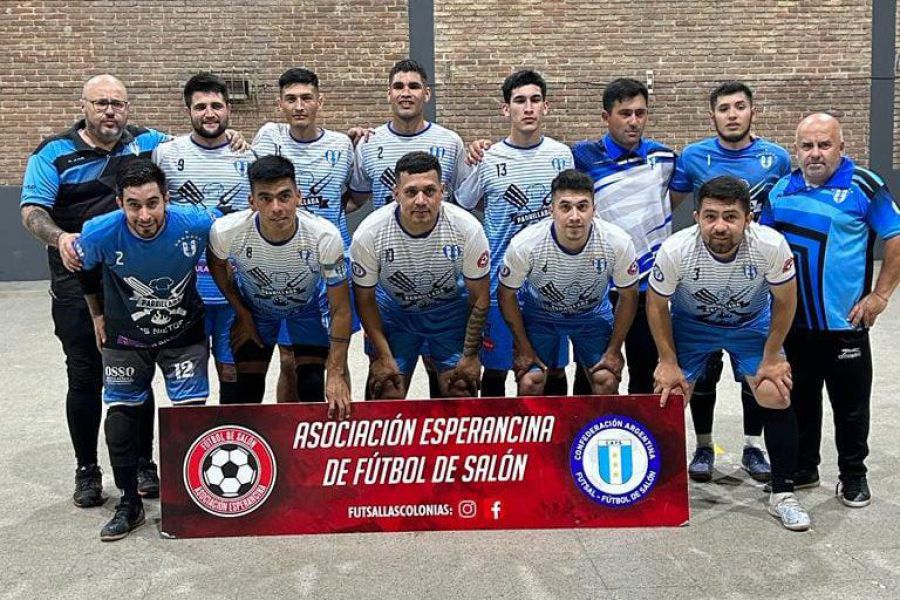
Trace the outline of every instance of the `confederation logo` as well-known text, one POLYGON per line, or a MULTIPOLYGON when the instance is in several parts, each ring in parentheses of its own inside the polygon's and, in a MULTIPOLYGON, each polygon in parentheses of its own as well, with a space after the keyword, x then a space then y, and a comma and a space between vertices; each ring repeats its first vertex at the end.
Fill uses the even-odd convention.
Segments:
POLYGON ((185 487, 192 500, 203 510, 218 517, 239 517, 253 512, 267 500, 274 486, 277 470, 275 457, 268 443, 252 430, 237 425, 225 425, 208 430, 197 438, 186 453, 183 466, 185 487))
POLYGON ((625 507, 640 501, 650 492, 660 476, 660 461, 657 442, 643 424, 628 417, 617 415, 607 415, 590 421, 576 436, 570 452, 570 468, 577 487, 586 495, 599 504, 611 507, 625 507))

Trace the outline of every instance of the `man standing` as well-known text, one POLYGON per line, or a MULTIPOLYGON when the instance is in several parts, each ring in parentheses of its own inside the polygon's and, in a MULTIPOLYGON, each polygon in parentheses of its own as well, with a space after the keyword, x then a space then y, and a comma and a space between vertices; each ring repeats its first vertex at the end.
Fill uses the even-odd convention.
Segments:
POLYGON ((609 131, 598 141, 588 140, 577 143, 573 148, 576 168, 592 177, 597 215, 607 222, 619 226, 630 234, 635 246, 641 280, 637 314, 625 342, 625 351, 629 375, 628 393, 632 394, 653 393, 653 374, 657 361, 656 349, 645 317, 647 278, 660 245, 671 233, 672 208, 668 188, 674 168, 675 153, 664 145, 642 137, 648 118, 648 91, 644 83, 631 79, 621 78, 610 82, 604 89, 601 116, 609 131))
MULTIPOLYGON (((728 81, 715 88, 710 95, 710 120, 717 135, 687 145, 677 160, 670 188, 674 200, 677 204, 682 198, 696 193, 706 181, 720 175, 731 175, 747 182, 750 188, 751 208, 755 220, 759 220, 761 212, 770 212, 768 196, 770 190, 779 179, 790 172, 790 156, 787 150, 776 144, 752 134, 753 121, 756 114, 751 88, 738 81, 728 81)), ((688 469, 691 479, 702 482, 711 481, 714 469, 715 447, 712 436, 716 389, 723 368, 722 357, 719 353, 711 358, 705 373, 701 375, 693 392, 690 405, 697 442, 695 452, 688 469)), ((741 462, 744 469, 757 481, 769 481, 771 469, 762 448, 762 424, 754 396, 745 381, 741 391, 745 440, 741 462)))
POLYGON ((349 377, 346 364, 351 315, 343 245, 338 229, 325 219, 297 209, 301 199, 292 162, 282 156, 264 156, 250 166, 251 209, 217 219, 210 234, 208 257, 212 275, 237 315, 230 335, 242 401, 250 403, 263 402, 266 372, 282 323, 286 328, 292 349, 297 357, 298 396, 291 401, 327 401, 329 416, 348 417, 350 406, 349 377), (323 284, 327 286, 327 298, 330 309, 330 332, 323 327, 320 305, 323 284), (304 370, 307 356, 327 361, 327 372, 304 370))
POLYGON ((138 160, 122 168, 117 176, 117 202, 121 209, 89 220, 74 245, 85 270, 78 275, 91 313, 97 344, 103 359, 103 399, 109 408, 104 426, 115 482, 123 494, 113 517, 102 529, 101 541, 119 540, 144 522, 144 511, 138 488, 140 413, 142 404, 148 401, 156 364, 162 369, 169 397, 174 404, 203 404, 209 393, 207 369, 208 351, 204 330, 203 304, 196 289, 196 266, 206 242, 213 219, 204 209, 190 205, 169 206, 164 173, 149 160, 138 160))
POLYGON ((548 367, 558 367, 558 340, 571 338, 578 364, 588 375, 594 394, 616 394, 624 362, 621 348, 636 310, 638 271, 633 243, 625 231, 594 217, 593 183, 589 176, 569 168, 561 172, 551 183, 551 217, 528 227, 513 237, 503 259, 499 293, 500 306, 515 339, 515 368, 519 395, 543 395, 548 367), (608 297, 609 281, 613 281, 620 292, 614 318, 608 297))
POLYGON ((720 176, 706 182, 697 193, 696 225, 675 234, 665 241, 657 254, 647 295, 647 315, 660 357, 654 376, 663 406, 672 390, 679 389, 688 401, 695 383, 705 369, 710 356, 727 350, 737 381, 747 381, 760 405, 767 445, 772 456, 772 479, 769 512, 790 530, 804 531, 809 528, 809 517, 794 495, 793 475, 797 454, 797 425, 790 401, 791 371, 781 349, 796 308, 795 262, 785 239, 775 231, 752 222, 749 190, 743 182, 731 176, 720 176))
MULTIPOLYGON (((226 136, 231 109, 226 83, 220 78, 210 73, 201 73, 190 78, 184 87, 183 96, 193 131, 162 144, 153 152, 153 160, 166 174, 169 196, 174 203, 200 205, 211 211, 215 209, 224 214, 245 209, 248 205, 249 187, 246 170, 255 157, 251 151, 233 151, 226 136)), ((207 336, 211 336, 211 344, 220 386, 219 404, 233 404, 242 401, 237 389, 235 365, 229 342, 229 333, 235 316, 209 272, 205 252, 198 263, 197 285, 205 306, 207 336)))
MULTIPOLYGON (((117 172, 133 159, 148 156, 168 136, 157 131, 127 124, 130 106, 127 92, 122 82, 110 75, 100 75, 87 80, 81 92, 81 109, 83 118, 66 131, 43 140, 29 159, 25 172, 21 201, 21 213, 24 226, 47 246, 51 278, 52 314, 55 330, 65 352, 68 389, 66 401, 67 422, 77 462, 73 503, 83 508, 103 505, 102 477, 97 458, 97 446, 101 415, 102 361, 96 345, 91 317, 78 281, 65 267, 81 267, 73 243, 86 220, 116 209, 115 181, 117 172)), ((159 490, 156 468, 151 459, 155 407, 152 396, 141 407, 139 452, 142 458, 141 491, 148 496, 156 496, 159 490)))
MULTIPOLYGON (((353 168, 354 150, 350 140, 345 134, 319 127, 318 116, 325 99, 319 88, 319 78, 314 72, 303 68, 292 68, 284 72, 278 80, 279 90, 278 106, 284 118, 284 123, 266 123, 258 131, 252 144, 258 155, 278 155, 286 157, 294 164, 298 189, 301 195, 301 206, 337 226, 341 233, 345 250, 349 248, 351 239, 347 225, 345 207, 348 196, 348 186, 353 168)), ((287 402, 297 397, 296 369, 319 371, 319 378, 324 375, 325 363, 315 357, 305 357, 309 362, 301 366, 295 363, 294 353, 286 327, 281 330, 278 343, 281 366, 277 395, 278 402, 287 402)), ((358 321, 354 315, 351 332, 359 329, 358 321)))
POLYGON ((366 218, 354 234, 351 255, 357 309, 369 342, 371 398, 405 398, 413 368, 420 354, 427 353, 436 368, 441 395, 476 396, 481 376, 479 354, 485 320, 490 301, 490 255, 484 231, 477 219, 461 208, 442 202, 444 187, 441 182, 442 166, 434 154, 414 152, 402 157, 396 165, 397 182, 393 192, 396 202, 382 207, 366 218))
MULTIPOLYGON (((501 261, 511 238, 529 225, 550 216, 551 183, 559 172, 573 167, 572 153, 567 146, 542 134, 541 122, 549 109, 546 82, 540 74, 531 70, 520 70, 507 77, 502 85, 503 103, 500 111, 510 122, 510 134, 499 143, 490 146, 472 172, 456 191, 457 203, 471 211, 480 201, 484 200, 484 227, 494 261, 491 274, 491 301, 482 353, 484 368, 481 391, 483 396, 505 396, 506 377, 513 364, 513 337, 498 306, 498 290, 501 261)), ((557 344, 562 360, 553 359, 555 381, 562 380, 562 394, 566 387, 564 370, 568 357, 568 341, 562 337, 557 344)))
POLYGON ((843 505, 856 508, 867 506, 871 501, 864 463, 868 453, 872 364, 868 330, 886 307, 900 277, 900 209, 882 180, 873 172, 858 166, 843 154, 844 144, 840 123, 828 114, 817 113, 804 118, 798 126, 796 140, 799 168, 777 183, 770 194, 775 227, 786 236, 796 259, 801 292, 797 314, 785 346, 794 377, 793 397, 799 428, 799 457, 795 480, 797 487, 818 486, 822 419, 822 386, 826 386, 833 410, 840 477, 836 492, 843 505), (872 244, 875 234, 886 240, 884 260, 873 289, 872 244))

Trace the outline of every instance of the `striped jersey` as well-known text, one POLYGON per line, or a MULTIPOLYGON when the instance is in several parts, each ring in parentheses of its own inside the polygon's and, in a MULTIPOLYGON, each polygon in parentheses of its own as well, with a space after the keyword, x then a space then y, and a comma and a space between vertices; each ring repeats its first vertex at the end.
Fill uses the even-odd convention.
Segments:
POLYGON ((354 234, 351 250, 353 284, 363 287, 376 287, 376 297, 380 306, 414 312, 424 312, 466 299, 467 295, 464 279, 481 279, 490 273, 490 256, 487 240, 481 225, 476 218, 462 208, 442 202, 436 224, 430 232, 422 235, 410 235, 402 226, 399 219, 399 207, 395 204, 382 207, 366 217, 354 234))
POLYGON ((655 141, 643 139, 633 151, 626 150, 620 146, 608 134, 598 141, 583 141, 576 144, 573 148, 576 169, 590 175, 594 182, 595 211, 603 220, 619 226, 630 234, 635 245, 641 279, 641 290, 646 290, 646 278, 650 271, 655 255, 661 244, 671 233, 671 205, 668 188, 674 170, 675 154, 671 149, 655 141))
POLYGON ((639 275, 633 242, 625 230, 594 217, 585 247, 574 253, 562 247, 557 240, 555 224, 550 218, 528 227, 513 237, 504 256, 499 282, 511 289, 524 289, 520 294, 524 314, 534 317, 571 323, 573 318, 584 316, 594 318, 598 315, 612 322, 612 311, 608 296, 610 280, 620 289, 636 283, 639 275))
MULTIPOLYGON (((170 200, 176 204, 195 204, 224 214, 247 209, 250 189, 247 173, 249 166, 256 158, 252 152, 246 151, 238 153, 231 149, 228 142, 213 148, 207 148, 196 143, 190 135, 182 135, 162 144, 153 151, 152 160, 165 172, 170 200)), ((205 304, 227 304, 226 300, 210 275, 204 252, 197 266, 197 287, 205 304)))
POLYGON ((798 307, 794 323, 795 327, 812 330, 849 330, 854 328, 848 317, 853 306, 871 289, 873 274, 873 246, 876 234, 885 240, 900 235, 900 208, 881 178, 870 170, 859 167, 845 156, 837 170, 824 185, 817 187, 808 185, 799 169, 779 181, 770 193, 775 228, 785 235, 796 258, 798 275, 798 307))
POLYGON ((571 150, 565 145, 546 136, 538 144, 528 147, 517 147, 505 140, 492 146, 486 151, 482 160, 457 189, 456 198, 460 205, 470 210, 484 197, 484 227, 489 243, 491 255, 496 259, 492 267, 491 278, 491 300, 496 306, 496 292, 502 257, 512 237, 529 225, 550 216, 551 183, 559 172, 574 167, 574 162, 571 150))
POLYGON ((253 140, 253 147, 259 156, 268 155, 279 155, 289 159, 294 165, 298 187, 302 196, 300 206, 333 223, 341 233, 346 248, 351 240, 346 220, 343 198, 348 187, 353 168, 354 150, 349 137, 342 133, 326 129, 320 129, 320 134, 316 139, 306 142, 297 140, 291 136, 288 123, 269 123, 263 124, 253 140))
POLYGON ((671 298, 671 314, 673 319, 684 319, 720 327, 735 328, 752 324, 754 327, 767 328, 770 320, 770 285, 784 284, 795 276, 794 260, 785 238, 774 229, 752 222, 747 228, 736 254, 725 263, 712 255, 702 239, 698 224, 677 232, 664 242, 657 255, 649 285, 658 294, 671 298))
POLYGON ((407 153, 415 151, 428 152, 438 158, 441 165, 445 199, 450 199, 453 192, 464 179, 470 170, 465 163, 465 150, 462 139, 454 132, 434 123, 426 123, 426 127, 418 133, 407 135, 396 133, 389 122, 376 128, 368 140, 357 144, 353 173, 350 185, 351 190, 362 193, 371 193, 373 209, 377 209, 393 200, 393 190, 396 180, 394 169, 398 160, 407 153))
POLYGON ((319 298, 323 282, 328 285, 338 285, 346 281, 346 272, 343 243, 339 232, 333 224, 306 211, 297 210, 297 229, 293 237, 286 241, 274 243, 267 241, 260 232, 258 213, 249 209, 222 217, 216 221, 210 233, 209 247, 216 257, 229 260, 234 264, 236 285, 254 315, 269 319, 305 315, 320 314, 319 298))
POLYGON ((770 210, 768 197, 771 189, 780 178, 790 173, 791 167, 790 153, 781 146, 762 138, 754 138, 749 146, 738 150, 732 150, 721 145, 717 135, 690 144, 685 147, 676 162, 675 171, 669 187, 675 191, 685 193, 691 192, 695 195, 703 184, 710 179, 724 175, 730 175, 744 180, 750 189, 752 211, 755 219, 759 220, 762 212, 770 210))

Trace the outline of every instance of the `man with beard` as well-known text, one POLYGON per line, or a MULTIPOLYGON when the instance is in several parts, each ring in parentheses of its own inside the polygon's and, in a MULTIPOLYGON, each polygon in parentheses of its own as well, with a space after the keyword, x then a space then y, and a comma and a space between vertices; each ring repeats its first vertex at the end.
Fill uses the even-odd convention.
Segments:
MULTIPOLYGON (((231 107, 226 84, 220 77, 209 73, 200 73, 190 78, 184 87, 183 96, 192 131, 160 145, 153 153, 153 159, 166 174, 169 195, 173 203, 201 205, 208 210, 226 214, 247 208, 250 188, 246 170, 256 156, 248 150, 235 151, 230 146, 226 134, 228 127, 231 107)), ((207 336, 211 337, 211 345, 219 381, 219 404, 230 404, 242 402, 238 390, 234 359, 229 342, 229 334, 234 318, 234 312, 211 276, 204 253, 197 266, 197 286, 205 306, 207 336)))
MULTIPOLYGON (((787 150, 772 142, 754 135, 751 131, 756 110, 751 89, 740 81, 728 81, 715 88, 710 95, 710 119, 717 135, 687 145, 677 160, 669 191, 676 202, 697 191, 706 181, 720 175, 731 175, 749 183, 751 197, 751 209, 755 220, 759 221, 761 213, 770 211, 768 195, 775 183, 790 171, 790 156, 787 150)), ((714 469, 715 453, 712 433, 717 384, 723 368, 721 353, 711 357, 693 392, 690 405, 697 442, 697 446, 688 470, 691 479, 701 482, 711 481, 714 469)), ((742 382, 742 399, 745 436, 741 464, 754 480, 768 481, 772 471, 762 448, 762 424, 755 399, 746 382, 742 382)))
POLYGON ((705 370, 710 354, 728 351, 737 381, 747 381, 761 409, 766 440, 772 459, 772 489, 768 510, 788 530, 803 531, 809 528, 809 516, 795 497, 793 476, 797 459, 797 423, 790 403, 791 370, 781 350, 797 306, 794 260, 786 240, 777 232, 752 221, 749 189, 741 180, 727 175, 710 179, 698 191, 694 218, 697 224, 673 235, 662 244, 653 267, 647 295, 647 316, 660 358, 654 375, 656 391, 661 394, 661 405, 665 405, 671 392, 677 388, 688 402, 695 382, 705 370))

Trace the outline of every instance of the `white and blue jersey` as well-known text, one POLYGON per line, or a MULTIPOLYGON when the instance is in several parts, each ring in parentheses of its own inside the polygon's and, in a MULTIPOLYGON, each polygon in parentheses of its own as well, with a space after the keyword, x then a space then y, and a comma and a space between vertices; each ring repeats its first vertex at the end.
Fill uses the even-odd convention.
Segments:
POLYGON ((152 239, 141 239, 129 229, 124 212, 117 211, 92 219, 86 223, 76 246, 85 270, 103 267, 104 309, 108 348, 158 348, 177 338, 203 320, 203 305, 195 286, 195 267, 207 242, 213 216, 201 208, 193 206, 168 205, 162 230, 152 239))
POLYGON ((505 140, 490 147, 477 167, 458 188, 456 194, 457 202, 466 209, 472 210, 480 200, 484 198, 484 227, 492 257, 496 258, 491 273, 491 302, 495 307, 501 260, 513 236, 532 224, 544 219, 550 215, 552 181, 560 171, 573 168, 574 162, 571 151, 566 145, 545 136, 538 144, 528 147, 517 147, 505 140))
MULTIPOLYGON (((249 166, 256 158, 252 152, 236 152, 231 149, 228 141, 214 148, 205 147, 196 143, 190 135, 183 135, 160 145, 153 152, 152 159, 165 173, 171 202, 175 204, 192 204, 204 207, 209 211, 225 214, 246 209, 249 201, 250 187, 247 173, 249 166)), ((204 253, 197 266, 197 286, 204 303, 208 305, 225 305, 227 302, 209 272, 204 253)))
POLYGON ((269 123, 263 124, 253 140, 253 149, 259 156, 278 155, 289 159, 294 165, 297 185, 302 195, 301 207, 333 223, 340 231, 345 247, 349 248, 351 239, 347 225, 343 199, 348 187, 353 170, 354 152, 353 146, 348 135, 322 128, 318 137, 309 141, 300 141, 292 137, 288 123, 269 123))
POLYGON ((577 143, 572 149, 575 162, 575 168, 591 176, 594 182, 595 213, 605 221, 617 225, 629 233, 634 243, 641 277, 641 291, 646 290, 647 280, 655 255, 663 241, 671 234, 671 204, 668 189, 674 170, 675 154, 671 149, 655 141, 642 139, 637 147, 630 151, 620 147, 608 134, 598 141, 587 140, 577 143))
POLYGON ((450 199, 454 191, 468 174, 469 169, 465 163, 465 147, 459 135, 435 123, 427 123, 423 130, 415 134, 405 135, 394 132, 390 122, 376 128, 367 141, 357 143, 355 159, 350 188, 354 192, 371 194, 373 209, 378 209, 393 200, 393 189, 396 183, 395 167, 398 160, 407 153, 418 151, 428 152, 437 158, 441 165, 445 199, 450 199))
POLYGON ((900 209, 881 178, 870 170, 859 167, 849 158, 843 157, 840 166, 827 182, 817 187, 808 185, 799 169, 779 181, 770 194, 774 225, 787 238, 797 263, 798 281, 798 305, 794 326, 809 330, 855 330, 848 317, 853 306, 871 290, 874 235, 889 239, 900 234, 900 209))
POLYGON ((674 174, 669 187, 676 192, 697 194, 698 190, 706 181, 719 176, 728 175, 736 177, 746 182, 750 190, 751 200, 751 209, 756 220, 760 220, 760 214, 770 211, 769 192, 780 178, 790 173, 791 161, 789 152, 779 145, 762 138, 754 138, 749 146, 738 150, 732 150, 721 145, 717 135, 687 145, 677 159, 674 174))

